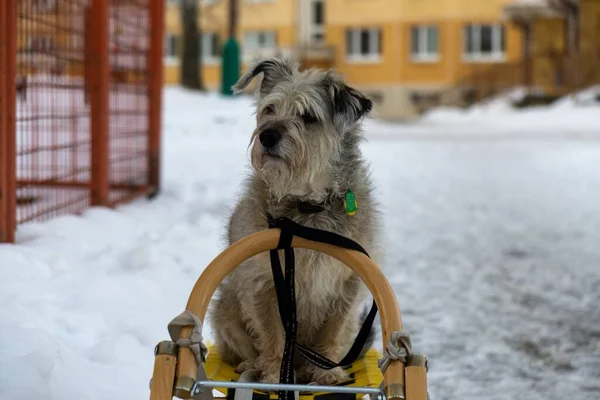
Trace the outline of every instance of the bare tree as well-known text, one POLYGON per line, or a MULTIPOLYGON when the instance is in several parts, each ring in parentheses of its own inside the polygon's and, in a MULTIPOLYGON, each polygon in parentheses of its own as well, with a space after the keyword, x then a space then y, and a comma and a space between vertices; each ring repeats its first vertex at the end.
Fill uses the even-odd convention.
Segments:
POLYGON ((197 90, 205 90, 202 74, 201 57, 201 47, 199 19, 198 0, 180 0, 180 10, 183 34, 182 35, 183 47, 181 57, 181 65, 180 84, 184 87, 197 90))

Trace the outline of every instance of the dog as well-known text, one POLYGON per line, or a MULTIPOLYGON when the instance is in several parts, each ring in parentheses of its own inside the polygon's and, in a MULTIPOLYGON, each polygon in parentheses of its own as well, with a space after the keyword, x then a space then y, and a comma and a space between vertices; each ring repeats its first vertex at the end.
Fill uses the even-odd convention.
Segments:
MULTIPOLYGON (((372 109, 372 101, 357 90, 345 84, 341 76, 331 70, 308 69, 300 72, 297 61, 287 58, 275 57, 259 61, 243 74, 233 88, 235 93, 243 92, 256 76, 263 74, 257 93, 256 127, 250 139, 252 172, 245 182, 242 194, 230 217, 227 231, 230 244, 256 232, 268 229, 268 218, 287 217, 302 225, 341 234, 359 243, 376 259, 379 214, 367 165, 358 146, 362 140, 361 122, 372 109), (344 199, 348 189, 354 193, 359 207, 355 215, 349 215, 345 210, 344 199), (320 207, 321 212, 300 212, 301 203, 320 207)), ((268 253, 262 253, 244 262, 221 283, 211 308, 209 317, 216 337, 216 348, 222 360, 237 367, 238 373, 252 368, 259 370, 261 382, 278 383, 285 340, 283 327, 281 323, 268 253)), ((296 249, 296 273, 295 278, 298 327, 297 342, 337 362, 344 356, 353 343, 361 323, 361 305, 367 295, 366 287, 349 268, 328 255, 305 249, 296 249)), ((328 370, 318 368, 299 355, 294 366, 296 383, 334 384, 348 378, 347 373, 339 367, 328 370)), ((371 347, 374 335, 372 331, 363 351, 371 347)))

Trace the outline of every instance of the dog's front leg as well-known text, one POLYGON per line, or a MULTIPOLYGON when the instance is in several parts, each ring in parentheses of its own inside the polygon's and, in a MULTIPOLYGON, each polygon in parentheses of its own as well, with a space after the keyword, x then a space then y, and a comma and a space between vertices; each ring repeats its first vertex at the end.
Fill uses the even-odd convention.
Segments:
MULTIPOLYGON (((352 341, 359 325, 357 308, 359 303, 358 298, 360 282, 355 276, 345 283, 339 297, 332 302, 329 309, 329 314, 327 319, 315 338, 312 349, 333 361, 339 362, 352 345, 352 341)), ((317 367, 309 362, 301 370, 299 374, 303 379, 327 385, 338 383, 348 379, 348 374, 340 367, 338 367, 328 370, 317 367)))
POLYGON ((274 287, 272 281, 267 283, 257 285, 258 290, 248 291, 242 294, 242 307, 249 326, 253 333, 252 335, 256 341, 255 345, 258 350, 258 356, 253 367, 262 371, 261 381, 271 383, 275 383, 279 382, 279 375, 284 348, 284 332, 277 306, 277 301, 274 287))
MULTIPOLYGON (((313 350, 334 361, 339 362, 347 346, 347 338, 352 329, 350 328, 357 325, 356 318, 353 318, 347 314, 351 307, 337 307, 337 308, 320 331, 313 350)), ((304 368, 302 375, 307 376, 309 380, 321 384, 328 385, 338 383, 348 379, 348 375, 340 366, 329 370, 320 368, 312 364, 308 364, 304 368)))

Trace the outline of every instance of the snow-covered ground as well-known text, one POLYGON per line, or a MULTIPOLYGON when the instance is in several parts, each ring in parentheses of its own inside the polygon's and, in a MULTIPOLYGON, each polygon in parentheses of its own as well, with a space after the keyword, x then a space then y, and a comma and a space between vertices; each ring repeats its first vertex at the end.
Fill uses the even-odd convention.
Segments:
POLYGON ((498 95, 466 109, 441 108, 435 109, 426 114, 420 122, 421 125, 436 128, 446 127, 452 129, 461 128, 461 133, 469 132, 480 135, 482 131, 503 135, 508 133, 519 135, 523 133, 548 135, 552 134, 562 136, 567 135, 571 137, 586 137, 600 132, 600 102, 594 100, 600 95, 600 85, 596 85, 570 96, 566 96, 556 101, 549 106, 533 107, 517 111, 513 108, 512 103, 525 95, 525 89, 517 88, 498 95))
MULTIPOLYGON (((407 330, 412 336, 415 349, 430 356, 429 389, 433 400, 559 399, 596 400, 600 398, 600 122, 600 108, 563 105, 551 108, 456 117, 439 111, 414 124, 395 124, 367 121, 368 142, 363 150, 371 162, 385 216, 386 256, 382 267, 395 287, 407 330)), ((21 225, 17 245, 0 245, 0 399, 146 399, 153 360, 153 345, 167 337, 166 324, 184 308, 189 292, 202 269, 224 248, 224 224, 248 165, 247 144, 254 120, 249 100, 192 95, 178 89, 167 89, 165 99, 163 193, 153 201, 140 200, 116 210, 92 209, 79 216, 61 217, 43 224, 21 225)))

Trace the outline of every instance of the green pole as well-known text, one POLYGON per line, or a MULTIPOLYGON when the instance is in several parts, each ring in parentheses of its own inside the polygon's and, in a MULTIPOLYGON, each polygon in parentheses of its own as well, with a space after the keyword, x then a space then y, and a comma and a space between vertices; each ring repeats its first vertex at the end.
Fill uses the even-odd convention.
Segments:
POLYGON ((239 78, 240 72, 240 53, 239 46, 236 40, 237 22, 238 11, 237 8, 237 0, 229 0, 229 20, 228 39, 224 45, 222 55, 222 69, 221 73, 222 81, 221 93, 225 96, 233 96, 232 86, 236 83, 239 78))
POLYGON ((221 93, 226 96, 233 96, 232 86, 238 81, 240 73, 240 55, 239 46, 235 38, 236 37, 230 37, 226 42, 223 48, 222 65, 222 82, 221 93))

